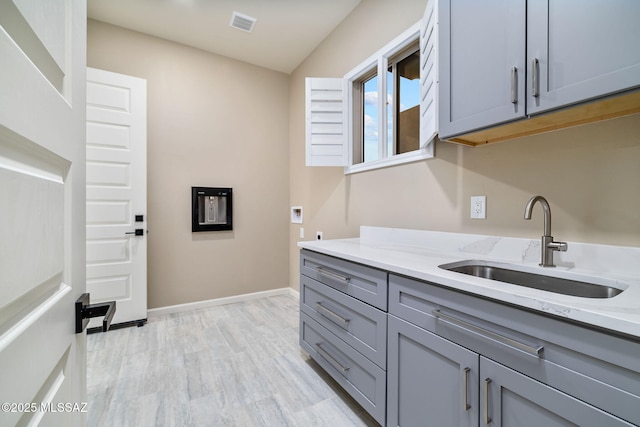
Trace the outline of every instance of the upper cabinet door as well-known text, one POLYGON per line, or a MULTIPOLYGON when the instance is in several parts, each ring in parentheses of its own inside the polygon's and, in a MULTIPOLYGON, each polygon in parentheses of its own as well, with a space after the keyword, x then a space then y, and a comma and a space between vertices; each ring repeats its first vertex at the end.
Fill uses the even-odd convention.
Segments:
POLYGON ((530 93, 527 100, 527 114, 533 114, 640 86, 640 12, 640 2, 635 0, 550 0, 548 1, 528 1, 527 65, 531 69, 527 76, 527 89, 530 93))
POLYGON ((524 117, 525 113, 525 91, 526 5, 525 0, 441 0, 439 4, 439 24, 440 104, 439 129, 441 138, 524 117))

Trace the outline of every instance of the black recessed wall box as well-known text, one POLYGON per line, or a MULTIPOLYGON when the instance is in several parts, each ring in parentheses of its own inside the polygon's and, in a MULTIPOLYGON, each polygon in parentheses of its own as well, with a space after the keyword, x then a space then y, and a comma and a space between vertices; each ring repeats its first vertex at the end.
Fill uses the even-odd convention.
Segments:
POLYGON ((232 230, 232 188, 204 187, 192 187, 192 232, 230 230, 232 230))

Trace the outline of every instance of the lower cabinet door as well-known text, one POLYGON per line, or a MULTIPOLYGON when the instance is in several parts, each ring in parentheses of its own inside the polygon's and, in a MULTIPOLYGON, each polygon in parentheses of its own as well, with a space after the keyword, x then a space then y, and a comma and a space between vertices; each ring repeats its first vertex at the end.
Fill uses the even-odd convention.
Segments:
POLYGON ((430 426, 437 427, 478 426, 479 415, 478 396, 479 355, 445 339, 393 316, 389 314, 388 319, 389 340, 388 344, 387 387, 387 426, 430 426))
POLYGON ((484 357, 480 357, 480 383, 481 405, 480 426, 550 427, 561 426, 603 427, 618 426, 633 426, 633 425, 599 409, 484 357))

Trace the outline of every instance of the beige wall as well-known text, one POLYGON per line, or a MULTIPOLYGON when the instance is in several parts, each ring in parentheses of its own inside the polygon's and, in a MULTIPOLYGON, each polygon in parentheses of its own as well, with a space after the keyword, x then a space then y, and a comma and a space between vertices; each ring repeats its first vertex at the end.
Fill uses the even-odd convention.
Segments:
POLYGON ((288 148, 289 76, 92 20, 88 22, 88 66, 148 79, 148 275, 148 306, 152 308, 285 287, 289 286, 288 271, 288 205, 289 193, 288 148), (191 186, 228 186, 234 189, 234 231, 191 233, 191 186))
POLYGON ((148 79, 149 245, 149 308, 298 285, 298 246, 300 225, 289 224, 289 205, 303 205, 306 240, 313 239, 316 231, 323 231, 325 238, 356 237, 361 225, 370 225, 537 238, 542 232, 542 214, 537 207, 532 221, 523 221, 524 205, 532 194, 543 194, 552 205, 554 235, 561 240, 640 246, 640 115, 474 148, 438 142, 435 159, 346 176, 341 168, 308 168, 304 166, 304 77, 340 77, 421 18, 427 0, 364 0, 290 76, 90 20, 88 27, 88 65, 148 79), (191 234, 189 206, 191 185, 234 186, 235 231, 191 234), (469 196, 487 195, 487 220, 469 220, 469 196), (213 160, 221 157, 225 160, 213 167, 213 160))
MULTIPOLYGON (((436 147, 436 158, 416 163, 345 176, 341 168, 308 168, 304 166, 304 77, 340 77, 421 18, 426 0, 404 0, 393 2, 378 0, 364 0, 352 13, 292 75, 290 86, 290 132, 291 204, 304 206, 306 240, 313 239, 316 231, 323 231, 325 238, 356 237, 361 225, 366 225, 538 238, 542 233, 542 210, 537 206, 531 221, 523 221, 524 207, 530 196, 540 193, 550 201, 553 217, 553 233, 559 240, 640 246, 640 116, 636 115, 476 148, 465 147, 439 141, 436 147), (487 220, 469 220, 469 198, 473 195, 487 195, 487 220)), ((290 281, 297 289, 299 225, 290 225, 290 281)))

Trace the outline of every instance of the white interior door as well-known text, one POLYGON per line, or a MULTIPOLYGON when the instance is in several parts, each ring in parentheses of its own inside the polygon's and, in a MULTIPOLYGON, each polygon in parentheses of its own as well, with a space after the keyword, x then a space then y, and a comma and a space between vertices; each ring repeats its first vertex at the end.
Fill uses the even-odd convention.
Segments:
POLYGON ((67 426, 84 425, 86 418, 86 335, 75 333, 74 302, 85 290, 85 146, 84 142, 85 124, 86 4, 81 0, 49 0, 45 1, 5 0, 0 2, 0 401, 0 426, 41 425, 67 426))
MULTIPOLYGON (((146 173, 146 80, 134 77, 96 69, 87 68, 87 196, 86 219, 87 289, 93 302, 116 301, 117 309, 111 324, 134 322, 147 318, 146 173), (133 234, 137 228, 143 235, 133 234)), ((89 327, 98 326, 100 319, 93 319, 89 327)))

